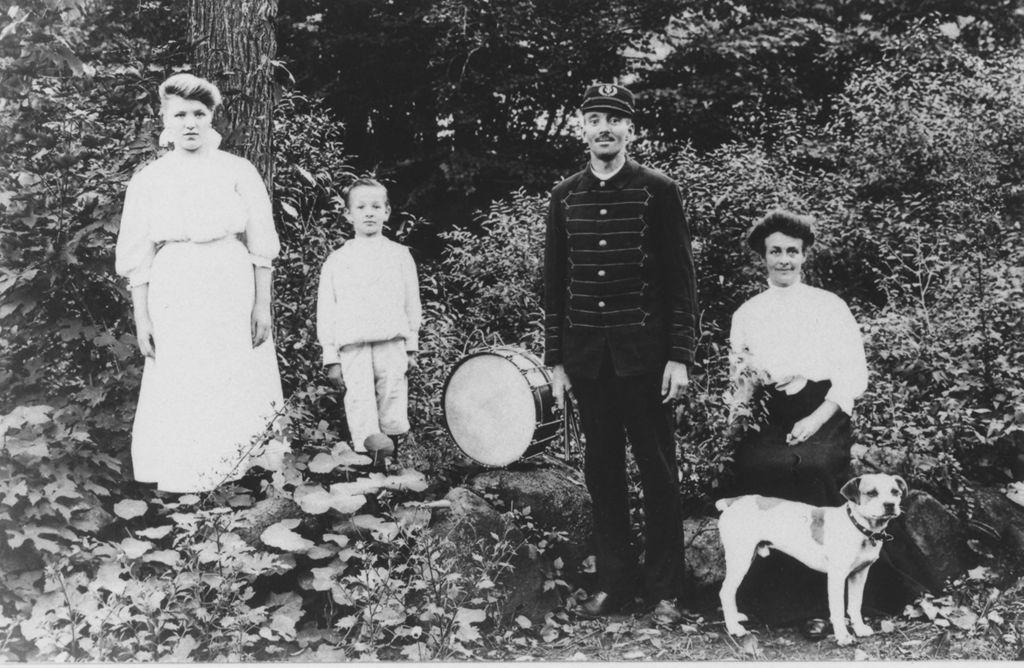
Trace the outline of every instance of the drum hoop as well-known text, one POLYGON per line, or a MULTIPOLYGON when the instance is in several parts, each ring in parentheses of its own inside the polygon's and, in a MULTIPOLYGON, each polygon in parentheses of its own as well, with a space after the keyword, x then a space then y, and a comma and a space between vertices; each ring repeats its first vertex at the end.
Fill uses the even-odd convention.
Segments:
MULTIPOLYGON (((445 398, 447 397, 449 386, 458 369, 470 359, 487 354, 495 354, 511 362, 510 356, 502 355, 496 351, 505 351, 521 355, 536 363, 538 368, 544 371, 545 375, 549 376, 541 359, 530 351, 509 346, 479 347, 471 351, 454 366, 445 381, 441 395, 441 407, 442 417, 447 433, 460 452, 482 466, 489 468, 502 468, 507 465, 494 465, 481 463, 466 452, 453 433, 448 418, 445 398)), ((534 396, 535 412, 541 412, 536 395, 532 392, 535 388, 526 377, 527 372, 514 363, 514 367, 520 372, 534 396)), ((551 423, 545 423, 535 424, 534 431, 551 423)), ((540 439, 538 443, 549 439, 540 439)))

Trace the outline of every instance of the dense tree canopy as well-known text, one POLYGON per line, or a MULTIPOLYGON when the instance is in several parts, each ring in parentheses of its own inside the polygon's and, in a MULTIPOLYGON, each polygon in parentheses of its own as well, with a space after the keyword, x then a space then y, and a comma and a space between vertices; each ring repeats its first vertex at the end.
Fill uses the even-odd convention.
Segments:
POLYGON ((304 0, 282 5, 281 55, 301 91, 322 96, 345 124, 346 144, 364 167, 394 180, 399 202, 441 223, 467 223, 474 209, 521 186, 540 193, 579 164, 582 150, 571 131, 572 114, 584 86, 596 80, 630 81, 640 98, 639 126, 654 140, 694 143, 700 150, 710 150, 730 141, 770 135, 780 116, 798 110, 825 124, 832 116, 832 102, 855 69, 880 60, 897 37, 923 18, 942 23, 945 34, 979 53, 1017 42, 1024 23, 1015 3, 985 0, 970 3, 780 0, 744 3, 731 0, 601 0, 597 2, 554 0, 398 0, 391 2, 304 0))

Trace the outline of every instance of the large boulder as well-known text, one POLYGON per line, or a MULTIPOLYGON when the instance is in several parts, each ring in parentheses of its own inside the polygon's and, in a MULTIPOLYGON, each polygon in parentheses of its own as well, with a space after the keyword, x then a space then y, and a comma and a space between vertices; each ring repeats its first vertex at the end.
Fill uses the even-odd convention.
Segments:
POLYGON ((498 582, 509 592, 503 608, 506 618, 524 615, 535 623, 542 623, 545 615, 561 603, 555 588, 544 588, 550 573, 550 565, 525 544, 523 535, 513 523, 491 506, 481 496, 466 488, 456 487, 445 496, 448 506, 435 511, 435 520, 425 531, 442 539, 446 557, 457 564, 461 563, 463 571, 472 568, 474 550, 486 551, 497 540, 505 540, 514 551, 509 560, 510 567, 498 582))
POLYGON ((563 532, 571 542, 582 543, 590 537, 592 525, 592 507, 590 497, 578 472, 563 465, 552 464, 519 470, 489 470, 476 475, 468 483, 470 488, 480 495, 494 494, 510 509, 530 510, 530 516, 541 527, 548 530, 563 532))
POLYGON ((919 580, 934 588, 941 585, 948 579, 961 575, 971 566, 974 559, 967 545, 967 529, 955 514, 926 492, 913 489, 904 501, 904 513, 901 521, 908 537, 918 549, 923 557, 921 567, 929 571, 919 574, 919 580))
POLYGON ((462 487, 451 488, 444 499, 450 503, 435 514, 435 519, 429 529, 432 534, 449 538, 456 544, 465 547, 472 545, 481 540, 493 540, 491 536, 505 537, 507 532, 512 540, 522 541, 522 535, 514 525, 497 511, 483 498, 469 489, 462 487))
POLYGON ((517 469, 490 470, 475 474, 467 484, 480 495, 498 499, 503 507, 523 511, 529 510, 529 516, 538 528, 559 534, 563 537, 550 545, 541 559, 542 567, 550 573, 558 572, 559 577, 567 582, 571 589, 593 587, 593 569, 586 565, 587 557, 594 552, 589 543, 592 529, 592 506, 590 497, 579 472, 557 461, 546 461, 541 464, 521 463, 517 469))
POLYGON ((972 491, 973 517, 975 525, 981 525, 985 529, 977 533, 988 536, 992 539, 1004 565, 1012 574, 1017 575, 1024 572, 1024 508, 1008 499, 1001 488, 979 486, 972 491))

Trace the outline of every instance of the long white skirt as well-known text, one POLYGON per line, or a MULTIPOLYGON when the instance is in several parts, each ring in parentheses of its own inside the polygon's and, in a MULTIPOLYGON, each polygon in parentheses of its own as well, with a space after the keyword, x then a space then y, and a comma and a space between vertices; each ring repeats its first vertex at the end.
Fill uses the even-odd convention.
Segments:
POLYGON ((132 456, 136 480, 157 483, 158 489, 174 492, 208 491, 222 483, 242 477, 260 451, 261 439, 274 413, 284 402, 272 338, 254 350, 251 337, 251 316, 255 292, 254 271, 245 246, 233 237, 209 243, 171 243, 158 252, 153 263, 148 298, 154 329, 155 359, 147 357, 133 429, 132 456))

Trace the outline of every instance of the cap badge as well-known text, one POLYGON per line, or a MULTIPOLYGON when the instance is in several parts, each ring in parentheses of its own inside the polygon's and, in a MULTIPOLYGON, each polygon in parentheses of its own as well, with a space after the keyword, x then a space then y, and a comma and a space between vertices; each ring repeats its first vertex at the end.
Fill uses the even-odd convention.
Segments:
POLYGON ((603 96, 614 96, 617 91, 616 87, 614 85, 604 84, 599 89, 599 93, 603 96))

